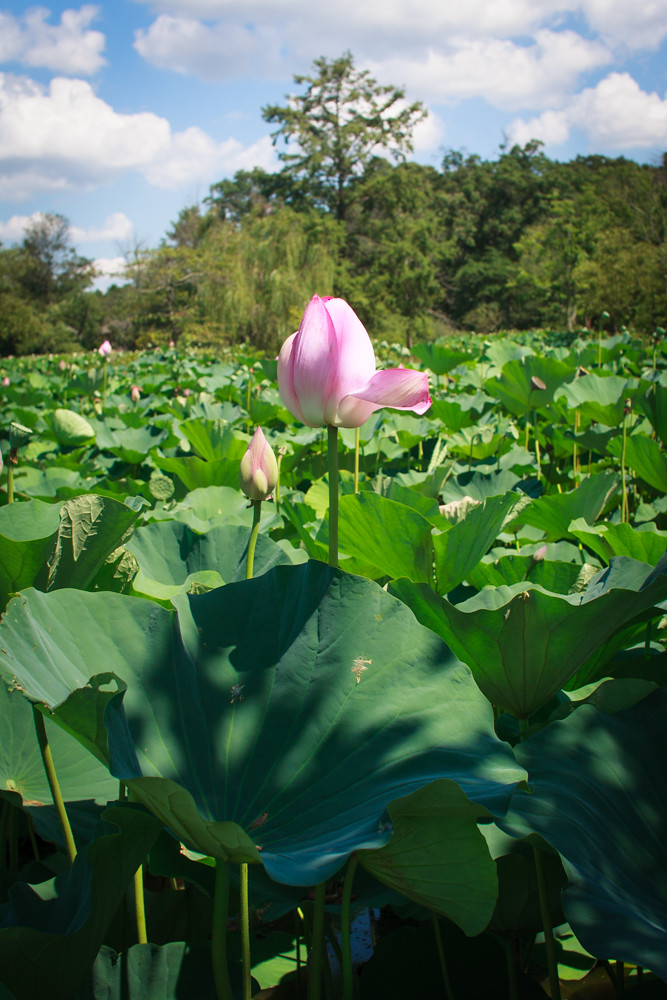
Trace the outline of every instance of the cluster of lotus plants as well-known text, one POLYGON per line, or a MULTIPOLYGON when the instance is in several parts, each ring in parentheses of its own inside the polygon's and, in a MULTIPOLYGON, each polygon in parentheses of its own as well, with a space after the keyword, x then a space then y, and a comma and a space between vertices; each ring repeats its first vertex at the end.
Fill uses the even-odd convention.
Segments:
POLYGON ((663 996, 667 974, 666 650, 663 635, 667 597, 667 350, 624 335, 565 337, 540 333, 413 346, 375 345, 345 302, 314 298, 277 359, 164 351, 121 356, 107 343, 92 355, 1 360, 0 445, 4 466, 0 483, 0 872, 0 1000, 230 1000, 234 998, 527 998, 571 996, 593 984, 610 996, 663 996), (354 928, 369 929, 361 961, 354 928))

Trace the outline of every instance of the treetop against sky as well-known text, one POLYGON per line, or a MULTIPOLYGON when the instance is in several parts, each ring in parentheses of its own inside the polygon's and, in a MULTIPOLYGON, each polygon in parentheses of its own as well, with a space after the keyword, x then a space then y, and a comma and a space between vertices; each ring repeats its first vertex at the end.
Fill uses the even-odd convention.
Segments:
POLYGON ((547 155, 561 160, 592 152, 656 163, 667 143, 667 0, 634 6, 623 0, 473 0, 463 5, 447 0, 341 0, 336 5, 284 0, 105 0, 76 6, 54 1, 40 8, 9 1, 0 10, 0 240, 6 245, 21 239, 27 220, 36 213, 57 212, 69 218, 76 248, 111 271, 131 248, 156 245, 182 208, 203 198, 213 182, 255 165, 273 171, 281 165, 261 108, 284 103, 286 94, 300 92, 292 77, 309 73, 316 58, 335 59, 350 50, 359 71, 367 70, 380 85, 402 87, 407 106, 421 101, 429 113, 414 127, 414 159, 439 167, 446 149, 462 149, 492 158, 503 141, 523 144, 534 138, 544 141, 547 155))

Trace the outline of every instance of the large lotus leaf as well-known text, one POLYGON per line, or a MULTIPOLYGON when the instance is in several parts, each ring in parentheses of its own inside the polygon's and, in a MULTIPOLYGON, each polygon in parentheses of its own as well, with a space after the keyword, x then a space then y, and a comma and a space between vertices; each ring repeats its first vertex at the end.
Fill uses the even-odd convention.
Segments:
MULTIPOLYGON (((271 877, 293 884, 314 884, 336 872, 352 849, 382 847, 391 832, 383 817, 387 804, 440 777, 455 780, 471 799, 495 812, 504 810, 513 785, 523 777, 506 745, 495 738, 492 712, 467 670, 432 632, 419 626, 410 611, 372 582, 315 562, 299 566, 278 568, 258 578, 226 586, 207 594, 177 597, 178 614, 142 599, 65 590, 45 595, 30 590, 12 603, 0 630, 5 671, 16 673, 28 696, 67 714, 69 693, 83 687, 99 661, 128 684, 123 705, 119 694, 105 703, 111 768, 175 830, 201 827, 218 845, 188 840, 201 853, 223 856, 223 839, 234 834, 233 856, 250 856, 248 832, 263 849, 261 857, 271 877), (68 628, 76 620, 76 637, 68 628)), ((76 714, 70 711, 67 724, 74 729, 76 714)))
POLYGON ((582 423, 587 424, 595 422, 611 427, 618 427, 623 420, 626 400, 637 396, 641 387, 636 379, 630 379, 617 375, 601 375, 590 373, 578 378, 558 390, 555 395, 556 401, 562 400, 568 408, 578 410, 582 423))
POLYGON ((525 496, 512 492, 499 496, 488 497, 479 505, 471 508, 463 519, 454 524, 446 531, 432 533, 432 540, 435 563, 436 590, 440 594, 446 594, 464 580, 469 570, 475 566, 492 545, 506 524, 512 520, 531 502, 525 496))
POLYGON ((530 554, 513 553, 507 550, 493 550, 490 557, 486 557, 466 573, 466 582, 480 591, 487 586, 495 587, 526 582, 535 584, 548 591, 564 594, 582 590, 599 569, 599 564, 567 562, 553 559, 540 553, 530 554))
POLYGON ((461 394, 450 398, 434 400, 428 412, 429 420, 440 420, 449 432, 455 432, 478 422, 483 413, 494 405, 490 397, 482 392, 478 392, 473 395, 465 395, 461 394))
POLYGON ((488 379, 484 389, 492 396, 500 400, 505 409, 516 416, 525 416, 527 410, 543 410, 553 401, 555 391, 574 375, 574 366, 549 357, 534 354, 520 359, 511 360, 504 364, 500 377, 488 379), (546 388, 538 388, 533 379, 539 379, 546 388))
POLYGON ((98 446, 118 456, 121 460, 130 464, 141 464, 152 449, 162 444, 168 436, 168 431, 151 425, 140 427, 124 427, 109 432, 104 440, 97 439, 98 446))
POLYGON ((38 500, 32 500, 27 502, 8 504, 0 509, 0 608, 4 609, 10 594, 32 585, 41 572, 46 584, 46 562, 60 523, 60 504, 48 504, 38 500))
POLYGON ((492 496, 497 496, 510 492, 520 485, 522 492, 529 494, 531 486, 535 486, 535 481, 521 481, 520 476, 510 470, 504 470, 499 472, 495 471, 488 474, 476 471, 464 473, 457 476, 448 478, 442 487, 440 494, 444 503, 463 499, 467 496, 480 501, 492 496))
POLYGON ((429 588, 400 579, 392 584, 392 591, 410 606, 419 620, 442 636, 462 660, 469 665, 481 689, 493 704, 503 708, 520 718, 527 718, 547 703, 626 623, 643 615, 651 616, 654 605, 667 596, 667 556, 654 572, 646 565, 620 556, 592 581, 583 593, 569 595, 548 593, 538 586, 523 583, 486 589, 457 606, 433 593, 429 588))
POLYGON ((159 454, 153 455, 153 460, 158 468, 177 476, 188 490, 216 486, 238 487, 238 476, 239 464, 247 447, 240 442, 239 447, 234 450, 232 454, 228 452, 224 457, 209 461, 205 461, 197 456, 179 457, 167 457, 159 454))
MULTIPOLYGON (((39 833, 45 840, 63 843, 62 833, 52 800, 37 740, 32 705, 17 691, 10 691, 0 682, 0 790, 15 793, 22 798, 23 807, 31 816, 39 833)), ((90 840, 101 809, 108 801, 118 797, 118 781, 75 739, 47 718, 45 724, 51 750, 68 815, 77 843, 82 844, 90 840)))
POLYGON ((365 491, 355 495, 341 496, 339 502, 339 551, 353 557, 356 563, 370 565, 375 568, 377 578, 387 575, 393 578, 403 576, 426 582, 431 579, 432 549, 431 535, 432 525, 418 510, 372 492, 365 491))
POLYGON ((53 430, 56 438, 62 445, 70 447, 80 445, 94 439, 94 431, 90 424, 81 414, 67 409, 59 408, 53 412, 53 430))
POLYGON ((654 382, 643 397, 638 400, 639 407, 648 417, 660 441, 667 446, 667 385, 654 382))
POLYGON ((0 916, 0 978, 13 992, 17 1000, 33 1000, 47 997, 51 1000, 72 1000, 85 978, 101 945, 106 930, 123 897, 127 887, 161 829, 161 824, 147 812, 117 806, 104 813, 105 820, 119 828, 120 832, 104 834, 78 853, 72 869, 49 882, 34 886, 23 883, 16 883, 10 892, 10 901, 0 916))
POLYGON ((447 440, 448 450, 466 459, 469 463, 473 460, 482 461, 508 452, 512 445, 512 439, 506 435, 505 430, 490 424, 482 425, 477 424, 473 426, 463 428, 458 432, 449 436, 447 440))
MULTIPOLYGON (((167 599, 198 582, 207 589, 229 582, 245 579, 247 550, 250 533, 250 526, 220 524, 202 535, 193 531, 181 521, 158 521, 139 528, 127 544, 127 548, 136 557, 140 570, 133 583, 134 591, 159 599, 167 599)), ((254 574, 259 575, 276 565, 303 562, 306 558, 305 553, 289 546, 286 550, 264 534, 258 536, 255 553, 254 574)))
POLYGON ((413 354, 435 374, 440 375, 446 374, 461 364, 473 360, 468 352, 454 349, 442 343, 423 342, 414 345, 411 349, 413 354))
POLYGON ((188 441, 197 455, 206 461, 213 462, 225 457, 230 457, 230 449, 240 459, 248 446, 248 440, 244 440, 238 437, 224 420, 213 420, 193 419, 181 423, 178 430, 188 441))
POLYGON ((409 796, 392 803, 387 809, 394 828, 391 838, 385 846, 374 851, 359 851, 359 857, 363 865, 379 879, 409 898, 450 918, 470 936, 483 932, 491 918, 497 898, 497 883, 496 868, 477 825, 480 816, 490 814, 468 799, 455 782, 442 780, 428 785, 409 796))
POLYGON ((88 478, 83 483, 80 471, 59 466, 50 466, 44 470, 35 468, 19 466, 15 474, 15 490, 35 498, 54 498, 71 496, 73 492, 82 492, 93 485, 88 478))
POLYGON ((648 522, 637 529, 626 523, 589 525, 584 519, 580 518, 572 522, 569 528, 570 533, 597 554, 604 562, 608 562, 612 556, 621 555, 655 566, 667 550, 667 532, 658 530, 654 522, 648 522))
MULTIPOLYGON (((625 465, 634 471, 636 475, 661 493, 667 493, 667 454, 660 446, 659 442, 645 435, 639 433, 627 437, 625 444, 625 465)), ((607 446, 607 451, 611 454, 620 459, 623 448, 623 440, 617 436, 610 440, 607 446)))
POLYGON ((667 806, 665 798, 664 760, 667 753, 667 690, 657 690, 633 707, 610 717, 589 706, 582 706, 565 719, 545 728, 516 748, 517 757, 529 771, 531 793, 514 797, 510 816, 499 824, 518 837, 530 831, 537 831, 561 854, 570 881, 563 894, 563 908, 572 928, 586 950, 600 958, 617 959, 645 966, 667 980, 667 905, 667 806))
POLYGON ((53 553, 49 561, 47 589, 58 589, 66 587, 86 588, 112 551, 117 548, 138 517, 140 510, 111 498, 95 495, 83 495, 66 501, 60 509, 60 523, 53 553))
MULTIPOLYGON (((252 522, 247 499, 237 487, 211 486, 193 490, 181 501, 166 509, 158 508, 145 513, 144 520, 177 520, 186 523, 192 530, 202 533, 220 523, 247 526, 252 522)), ((280 523, 275 503, 263 503, 260 524, 260 532, 264 532, 280 523)))
MULTIPOLYGON (((103 946, 95 959, 90 975, 90 981, 76 1000, 164 1000, 183 1000, 189 998, 200 1000, 217 1000, 218 996, 214 982, 210 950, 201 946, 195 947, 183 941, 170 941, 164 945, 148 944, 135 944, 119 955, 109 947, 103 946)), ((229 963, 230 980, 235 996, 240 996, 242 975, 240 963, 229 963)))
MULTIPOLYGON (((416 581, 430 582, 435 571, 438 592, 446 593, 463 580, 468 569, 475 565, 497 537, 503 527, 527 501, 516 492, 488 498, 468 511, 464 519, 451 526, 443 516, 440 531, 419 510, 369 491, 340 498, 339 551, 352 556, 355 567, 374 567, 376 577, 389 576, 393 579, 404 576, 416 581)), ((415 496, 415 507, 420 504, 415 496)))
POLYGON ((577 488, 565 493, 540 497, 519 514, 518 522, 544 530, 547 540, 552 541, 572 537, 569 528, 570 522, 582 516, 589 524, 593 524, 619 489, 620 479, 616 473, 609 471, 586 477, 577 488))

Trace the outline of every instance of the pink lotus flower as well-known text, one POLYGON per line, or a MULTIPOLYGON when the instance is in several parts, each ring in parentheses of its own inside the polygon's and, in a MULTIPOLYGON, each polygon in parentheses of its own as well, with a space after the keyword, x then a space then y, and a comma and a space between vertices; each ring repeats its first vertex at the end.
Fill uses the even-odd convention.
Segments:
POLYGON ((10 385, 10 381, 9 377, 5 376, 2 380, 2 384, 4 387, 8 387, 10 385))
POLYGON ((402 368, 383 371, 377 371, 373 347, 366 330, 350 306, 342 299, 314 295, 305 311, 299 330, 285 341, 279 355, 277 370, 280 393, 284 403, 297 419, 310 426, 330 425, 350 428, 361 426, 376 409, 386 406, 423 414, 431 404, 426 373, 402 368))
POLYGON ((253 501, 261 501, 267 499, 275 488, 278 478, 278 471, 277 460, 260 427, 257 427, 250 444, 240 463, 239 480, 241 488, 246 496, 253 501))
POLYGON ((130 392, 131 400, 135 403, 139 401, 140 397, 140 387, 136 385, 133 385, 130 392))
POLYGON ((99 346, 98 351, 99 355, 103 358, 108 357, 112 352, 112 347, 109 341, 106 340, 99 346))

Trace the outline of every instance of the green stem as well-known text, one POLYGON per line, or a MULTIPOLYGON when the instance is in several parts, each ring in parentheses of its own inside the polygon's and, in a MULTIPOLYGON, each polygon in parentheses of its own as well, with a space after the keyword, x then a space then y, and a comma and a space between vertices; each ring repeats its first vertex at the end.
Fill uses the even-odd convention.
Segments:
POLYGON ((454 996, 449 975, 445 956, 438 916, 433 911, 432 918, 435 940, 439 958, 445 993, 447 1000, 454 1000, 454 996))
POLYGON ((555 945, 548 903, 546 880, 542 858, 540 850, 533 845, 533 853, 536 870, 540 910, 543 927, 550 988, 550 993, 552 1000, 561 1000, 560 985, 558 975, 558 965, 556 957, 555 945))
POLYGON ((143 865, 140 865, 134 875, 133 883, 134 889, 134 904, 137 933, 137 939, 139 944, 148 944, 146 921, 143 876, 143 865))
POLYGON ((214 978, 218 1000, 232 1000, 232 993, 227 960, 227 927, 229 904, 230 867, 228 862, 216 858, 215 871, 215 881, 211 936, 211 954, 214 978))
POLYGON ((247 553, 246 579, 250 579, 253 577, 254 561, 254 555, 259 529, 261 514, 261 505, 262 501, 252 501, 253 515, 253 521, 247 553))
POLYGON ((252 993, 251 980, 251 963, 250 944, 249 911, 248 863, 240 863, 240 900, 243 974, 243 1000, 251 1000, 252 993))
POLYGON ((354 470, 354 493, 358 493, 359 483, 359 468, 360 446, 360 431, 359 427, 355 427, 355 447, 354 470))
POLYGON ((307 1000, 320 1000, 324 949, 325 886, 325 882, 316 885, 315 891, 312 936, 312 943, 310 957, 307 1000))
POLYGON ((338 567, 338 428, 328 424, 328 466, 329 488, 329 566, 338 567))
POLYGON ((354 973, 352 964, 351 945, 351 907, 352 887, 354 876, 358 862, 356 855, 352 854, 349 859, 345 874, 343 891, 341 903, 341 939, 343 988, 342 1000, 352 1000, 354 992, 354 973))
POLYGON ((14 500, 14 469, 10 459, 7 464, 7 503, 12 503, 14 500))
POLYGON ((626 443, 627 429, 627 415, 624 415, 623 420, 622 452, 621 457, 622 491, 622 506, 621 520, 624 524, 629 521, 629 512, 625 468, 626 443))
POLYGON ((33 715, 36 732, 46 776, 48 781, 54 805, 61 825, 70 864, 72 864, 76 855, 76 847, 70 824, 67 815, 62 795, 59 785, 45 727, 44 717, 37 707, 33 705, 33 715))

